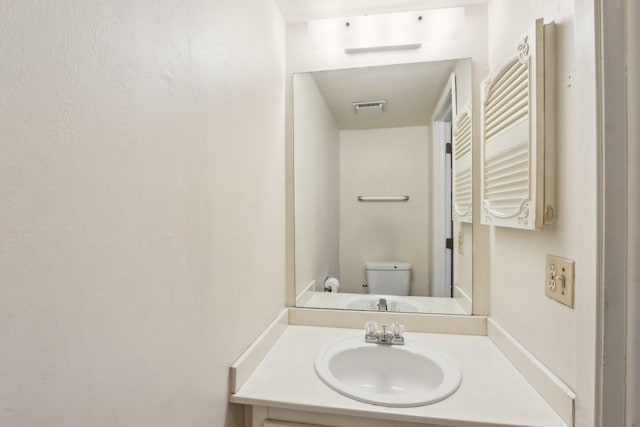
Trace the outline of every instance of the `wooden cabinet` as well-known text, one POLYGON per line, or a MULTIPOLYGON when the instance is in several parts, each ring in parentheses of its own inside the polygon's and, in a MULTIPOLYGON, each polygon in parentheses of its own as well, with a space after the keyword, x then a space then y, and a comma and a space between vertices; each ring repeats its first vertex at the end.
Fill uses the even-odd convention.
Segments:
POLYGON ((453 176, 452 183, 452 220, 459 222, 472 223, 472 115, 472 106, 470 101, 463 110, 459 111, 453 121, 452 150, 453 159, 452 164, 452 172, 453 176))
POLYGON ((513 42, 513 54, 502 66, 492 72, 482 85, 481 102, 481 222, 485 224, 540 231, 545 224, 550 224, 554 216, 554 141, 555 89, 553 24, 543 25, 541 18, 521 39, 513 42))

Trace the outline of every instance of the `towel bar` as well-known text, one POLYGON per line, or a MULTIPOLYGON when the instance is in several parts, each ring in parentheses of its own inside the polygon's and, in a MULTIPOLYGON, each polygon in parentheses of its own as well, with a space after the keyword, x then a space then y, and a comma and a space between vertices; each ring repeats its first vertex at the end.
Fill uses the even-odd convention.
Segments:
POLYGON ((405 201, 409 201, 409 196, 357 196, 357 200, 361 202, 388 202, 405 201))

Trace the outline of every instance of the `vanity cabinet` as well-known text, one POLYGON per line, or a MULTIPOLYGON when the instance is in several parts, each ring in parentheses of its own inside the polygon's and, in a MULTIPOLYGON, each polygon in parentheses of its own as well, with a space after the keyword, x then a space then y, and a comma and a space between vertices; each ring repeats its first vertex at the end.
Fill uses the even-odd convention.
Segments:
MULTIPOLYGON (((432 347, 446 354, 458 365, 463 376, 462 385, 454 394, 436 403, 414 407, 388 407, 364 403, 332 390, 318 376, 314 368, 314 361, 319 352, 329 344, 347 341, 363 335, 361 329, 282 324, 289 316, 276 319, 268 334, 244 353, 233 365, 230 380, 231 389, 230 402, 241 405, 244 412, 244 427, 291 427, 295 426, 334 427, 422 427, 525 426, 566 427, 573 422, 565 422, 516 369, 486 334, 486 319, 475 317, 462 317, 465 334, 405 332, 405 339, 432 347)), ((563 401, 563 413, 571 413, 568 408, 573 408, 573 397, 563 401)), ((440 318, 434 315, 429 321, 419 323, 433 325, 440 318)), ((409 323, 409 315, 397 315, 409 323)), ((334 317, 335 313, 327 311, 324 315, 334 317)), ((563 396, 554 391, 554 397, 563 396)))
POLYGON ((245 405, 245 422, 244 427, 446 427, 442 425, 418 423, 413 423, 398 421, 377 419, 306 411, 293 410, 271 407, 245 405))

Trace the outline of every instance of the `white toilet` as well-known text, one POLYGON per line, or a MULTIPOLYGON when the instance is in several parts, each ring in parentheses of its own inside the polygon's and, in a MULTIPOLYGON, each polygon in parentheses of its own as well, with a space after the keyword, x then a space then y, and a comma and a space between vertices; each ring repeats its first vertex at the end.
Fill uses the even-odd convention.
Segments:
POLYGON ((411 266, 409 263, 395 262, 366 262, 366 272, 368 285, 367 289, 370 294, 409 296, 410 282, 411 266))

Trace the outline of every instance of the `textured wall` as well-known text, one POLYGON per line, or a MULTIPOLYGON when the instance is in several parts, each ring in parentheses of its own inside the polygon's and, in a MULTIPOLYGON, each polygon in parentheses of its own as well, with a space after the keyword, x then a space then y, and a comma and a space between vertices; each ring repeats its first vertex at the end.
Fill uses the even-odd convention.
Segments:
POLYGON ((7 426, 180 426, 232 426, 236 418, 227 403, 227 369, 234 359, 284 306, 284 23, 273 3, 255 0, 95 2, 26 0, 0 4, 0 353, 0 425, 7 426))

